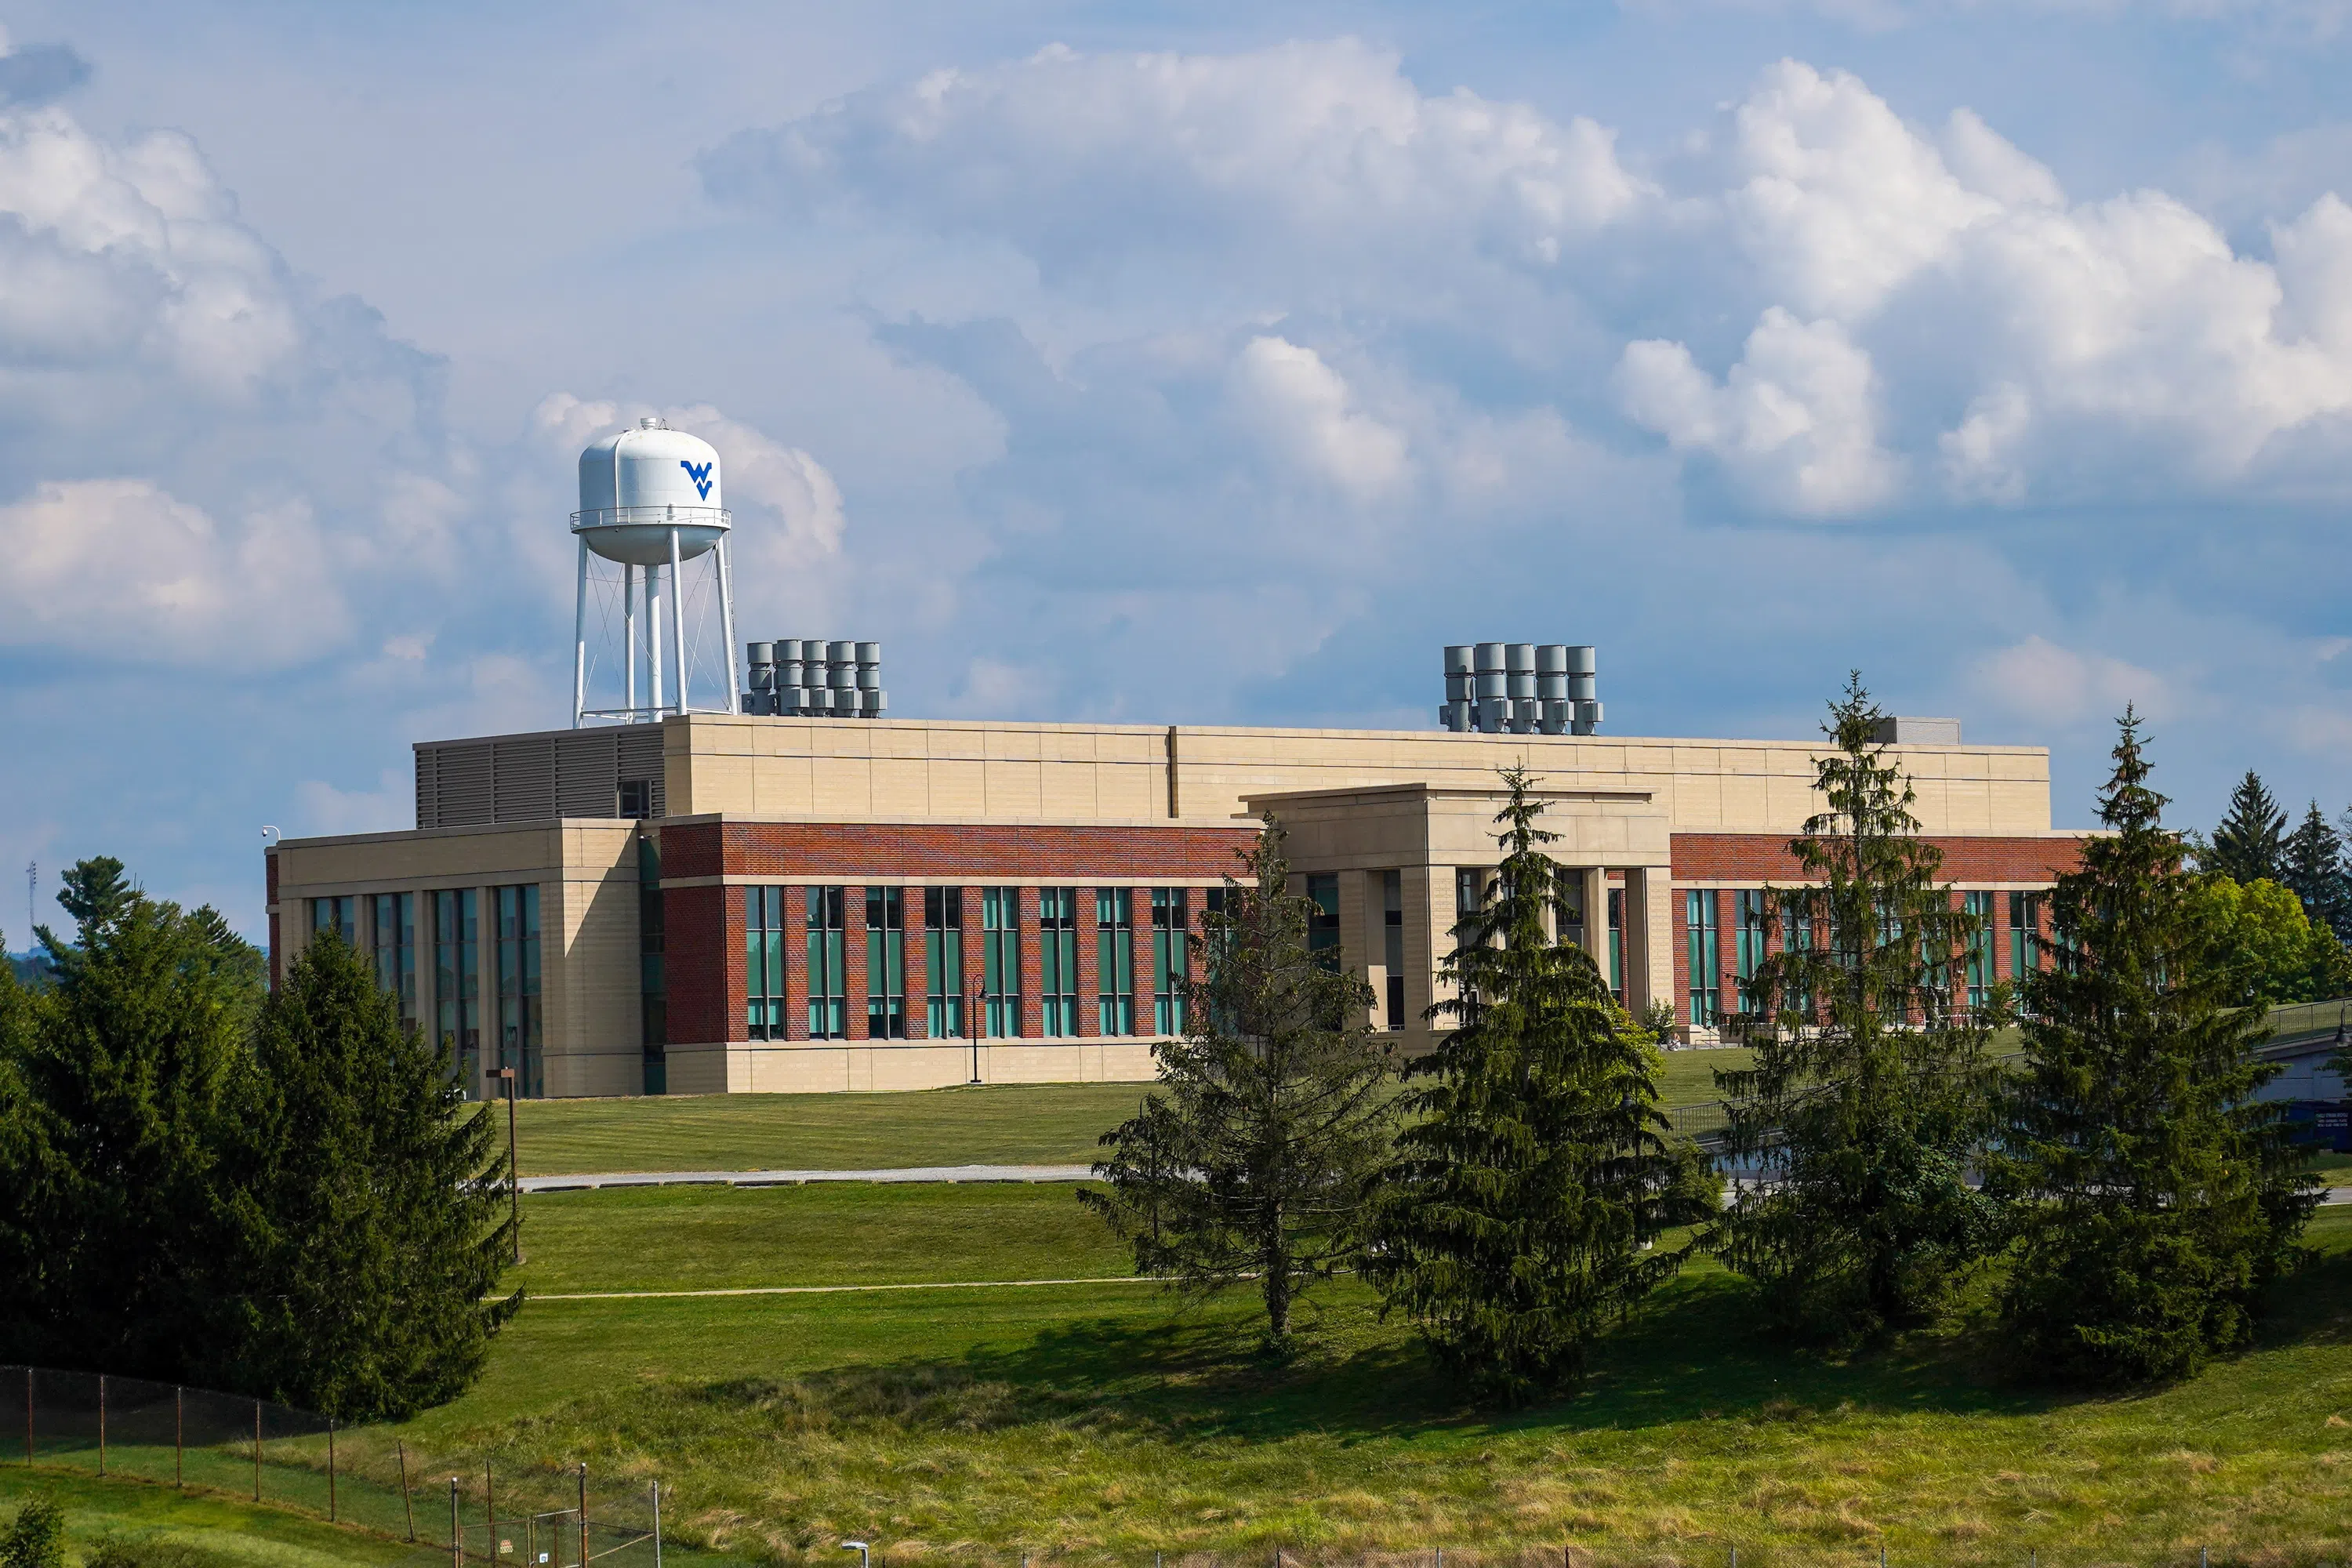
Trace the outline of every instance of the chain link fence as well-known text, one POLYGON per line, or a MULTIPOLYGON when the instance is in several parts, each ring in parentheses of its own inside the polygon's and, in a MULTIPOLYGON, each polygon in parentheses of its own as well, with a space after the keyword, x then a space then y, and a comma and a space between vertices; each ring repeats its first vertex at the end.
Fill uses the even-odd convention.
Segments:
POLYGON ((0 1462, 214 1493, 312 1517, 415 1546, 415 1563, 518 1568, 730 1568, 742 1561, 663 1537, 662 1512, 670 1502, 656 1479, 635 1474, 601 1479, 585 1467, 427 1453, 377 1427, 341 1427, 330 1418, 258 1399, 145 1380, 0 1363, 0 1462))

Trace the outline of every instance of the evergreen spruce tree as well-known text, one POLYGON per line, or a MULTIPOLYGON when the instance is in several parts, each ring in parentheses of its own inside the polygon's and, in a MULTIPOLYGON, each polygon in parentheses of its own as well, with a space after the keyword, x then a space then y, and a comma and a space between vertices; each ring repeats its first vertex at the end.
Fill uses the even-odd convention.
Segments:
POLYGON ((1372 994, 1361 974, 1341 972, 1308 947, 1310 900, 1291 892, 1282 831, 1271 814, 1246 860, 1248 880, 1225 879, 1222 909, 1206 912, 1199 944, 1205 977, 1185 984, 1185 1035, 1155 1047, 1160 1079, 1134 1117, 1101 1139, 1108 1152, 1094 1168, 1108 1186, 1078 1194, 1133 1250, 1138 1273, 1161 1275, 1184 1291, 1202 1295, 1254 1279, 1265 1306, 1266 1347, 1279 1353, 1289 1345, 1293 1306, 1316 1281, 1357 1260, 1369 1200, 1391 1149, 1392 1053, 1365 1023, 1372 994))
POLYGON ((227 962, 210 923, 141 894, 125 880, 119 860, 83 860, 66 875, 59 900, 77 921, 73 943, 37 930, 57 974, 54 985, 14 999, 10 1069, 0 1090, 12 1100, 0 1137, 0 1236, 19 1252, 7 1290, 0 1290, 0 1355, 48 1364, 170 1378, 184 1377, 224 1332, 220 1303, 233 1289, 234 1207, 221 1160, 241 1126, 253 1068, 245 1022, 256 1006, 251 976, 227 962))
POLYGON ((2282 868, 2284 883, 2302 901, 2308 920, 2315 926, 2323 926, 2342 942, 2352 924, 2352 886, 2347 886, 2343 841, 2314 799, 2304 820, 2284 843, 2282 868))
POLYGON ((2225 816, 2214 829, 2210 847, 2200 860, 2201 869, 2219 872, 2243 885, 2261 880, 2285 881, 2284 838, 2286 817, 2255 772, 2249 769, 2233 791, 2225 816))
POLYGON ((1536 826, 1543 810, 1523 770, 1504 773, 1511 797, 1497 818, 1504 858, 1482 906, 1463 917, 1443 969, 1457 994, 1433 1010, 1456 1025, 1412 1072, 1433 1081, 1405 1097, 1406 1128, 1379 1215, 1380 1245, 1366 1263, 1388 1310, 1410 1316, 1455 1375, 1514 1404, 1580 1376, 1589 1343, 1680 1264, 1681 1254, 1643 1250, 1664 1225, 1678 1167, 1664 1139, 1656 1051, 1613 1001, 1589 954, 1551 936, 1549 917, 1568 902, 1561 871, 1541 847, 1558 837, 1536 826))
POLYGON ((1753 1068, 1716 1075, 1729 1101, 1728 1145, 1763 1177, 1727 1210, 1706 1243, 1765 1289, 1769 1308, 1787 1327, 1818 1337, 1844 1338, 1918 1315, 1997 1237, 1999 1211, 1964 1179, 1984 1124, 1989 1080, 1983 1056, 1992 1019, 1954 1005, 1961 954, 1979 927, 1937 881, 1941 853, 1919 837, 1911 788, 1873 738, 1882 716, 1856 676, 1823 726, 1835 749, 1817 762, 1816 787, 1828 804, 1789 846, 1811 885, 1767 893, 1780 949, 1761 962, 1751 985, 1753 1068))
POLYGON ((436 1049, 416 1031, 404 1027, 368 962, 331 932, 314 937, 262 1008, 255 1045, 257 1086, 238 1173, 245 1230, 237 1325, 222 1373, 226 1384, 351 1420, 398 1417, 456 1395, 478 1375, 492 1337, 520 1307, 520 1291, 499 1297, 500 1275, 513 1250, 505 1163, 488 1107, 467 1108, 436 1049))
POLYGON ((2227 967, 2215 960, 2178 837, 2163 829, 2135 713, 2126 710, 2099 816, 2112 835, 2084 840, 2080 869, 2060 879, 2053 902, 2062 963, 2025 980, 2025 1062, 2008 1101, 2007 1127, 1988 1166, 1995 1189, 2011 1199, 2020 1249, 2000 1307, 2012 1342, 2039 1366, 2070 1376, 2126 1382, 2187 1375, 2214 1353, 2246 1343, 2267 1284, 2297 1259, 2297 1239, 2315 1200, 2299 1152, 2286 1142, 2278 1106, 2255 1101, 2253 1093, 2278 1070, 2252 1054, 2266 1034, 2260 1011, 2232 1008, 2227 967))

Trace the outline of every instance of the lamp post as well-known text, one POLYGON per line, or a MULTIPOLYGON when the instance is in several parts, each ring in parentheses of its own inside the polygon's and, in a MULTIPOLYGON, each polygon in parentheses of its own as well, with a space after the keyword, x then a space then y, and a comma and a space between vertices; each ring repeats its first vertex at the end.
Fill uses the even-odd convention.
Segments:
POLYGON ((870 1568, 870 1559, 868 1544, 861 1541, 848 1541, 840 1543, 840 1548, 845 1551, 855 1551, 860 1555, 861 1563, 860 1568, 870 1568))
POLYGON ((514 1264, 520 1265, 524 1260, 520 1242, 520 1174, 517 1152, 516 1115, 517 1070, 510 1066, 493 1069, 489 1075, 502 1082, 509 1110, 509 1153, 510 1228, 514 1242, 514 1264))

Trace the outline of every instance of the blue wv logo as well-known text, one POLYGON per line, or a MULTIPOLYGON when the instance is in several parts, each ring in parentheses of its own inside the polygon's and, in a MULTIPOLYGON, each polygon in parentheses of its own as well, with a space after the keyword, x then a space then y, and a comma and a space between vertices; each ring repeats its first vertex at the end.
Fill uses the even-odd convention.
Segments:
POLYGON ((681 458, 680 467, 685 469, 695 485, 700 498, 707 500, 710 492, 715 460, 698 465, 681 458))

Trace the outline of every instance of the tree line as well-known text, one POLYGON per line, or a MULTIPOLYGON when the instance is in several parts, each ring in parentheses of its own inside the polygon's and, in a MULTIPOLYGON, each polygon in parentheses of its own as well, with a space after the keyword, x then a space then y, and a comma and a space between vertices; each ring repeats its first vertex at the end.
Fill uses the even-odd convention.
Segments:
POLYGON ((486 1115, 468 1112, 438 1052, 402 1023, 365 959, 331 933, 313 942, 270 991, 263 956, 207 906, 191 911, 131 887, 120 861, 101 857, 74 866, 58 898, 75 923, 71 942, 37 928, 50 978, 36 987, 0 973, 0 1359, 194 1384, 258 1395, 349 1419, 402 1415, 454 1395, 479 1373, 490 1340, 520 1303, 498 1289, 510 1250, 505 1165, 486 1115))
POLYGON ((1555 936, 1570 896, 1528 773, 1506 771, 1498 866, 1454 930, 1435 1049, 1407 1063, 1369 1022, 1370 989, 1308 940, 1312 904, 1291 891, 1281 828, 1273 817, 1202 926, 1182 1038, 1159 1047, 1160 1076, 1134 1117, 1108 1134, 1086 1201, 1131 1248, 1137 1268, 1194 1294, 1253 1287, 1269 1354, 1286 1353, 1299 1298, 1341 1271, 1358 1271, 1465 1384, 1512 1403, 1572 1385, 1597 1342, 1694 1256, 1710 1253, 1751 1283, 1762 1311, 1793 1339, 1843 1342, 1933 1319, 1973 1279, 1994 1290, 2004 1344, 2041 1373, 2116 1384, 2180 1376, 2247 1341, 2272 1282, 2298 1265, 2315 1185, 2276 1107, 2253 1097, 2277 1069, 2258 1060, 2266 997, 2243 959, 2242 884, 2162 821, 2137 715, 2125 713, 2095 835, 2053 889, 2048 963, 1969 1005, 1968 960, 1992 933, 1939 882, 1941 854, 1921 835, 1910 784, 1874 739, 1881 714, 1857 678, 1832 708, 1815 783, 1823 805, 1790 846, 1804 877, 1765 900, 1773 940, 1744 998, 1749 1067, 1716 1075, 1730 1113, 1724 1151, 1742 1179, 1728 1204, 1715 1163, 1670 1132, 1659 1102, 1658 1031, 1619 1007, 1589 955, 1555 936), (2022 1054, 1997 1059, 1993 1044, 2011 1028, 2022 1054))

